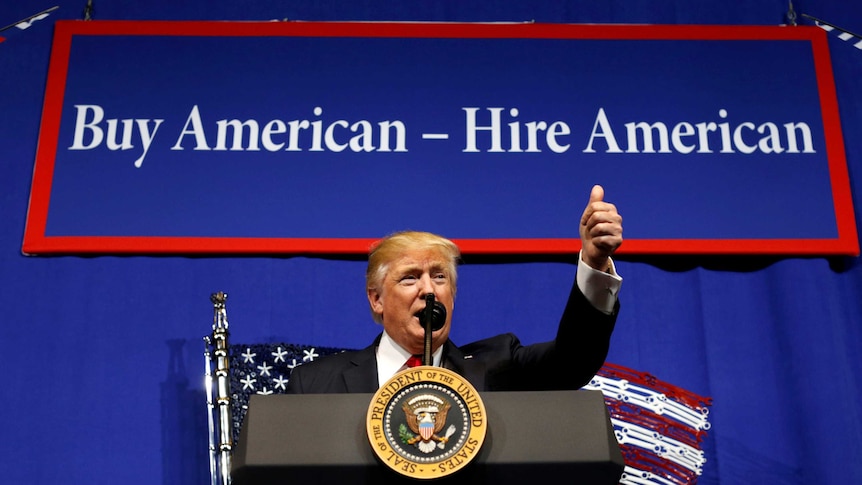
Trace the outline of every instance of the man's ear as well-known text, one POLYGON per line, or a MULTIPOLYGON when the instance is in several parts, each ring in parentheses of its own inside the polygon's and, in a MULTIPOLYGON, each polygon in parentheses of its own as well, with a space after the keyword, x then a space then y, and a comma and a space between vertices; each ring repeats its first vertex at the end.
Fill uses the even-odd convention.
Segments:
POLYGON ((382 296, 376 289, 370 288, 367 291, 368 300, 372 311, 377 314, 382 314, 383 310, 383 305, 382 296))

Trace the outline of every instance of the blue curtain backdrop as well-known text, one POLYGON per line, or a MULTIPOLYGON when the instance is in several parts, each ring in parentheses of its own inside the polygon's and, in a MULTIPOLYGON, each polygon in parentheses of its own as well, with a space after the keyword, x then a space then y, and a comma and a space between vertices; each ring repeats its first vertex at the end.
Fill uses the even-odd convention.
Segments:
MULTIPOLYGON (((81 19, 86 0, 59 3, 59 10, 27 30, 9 33, 0 45, 0 221, 0 370, 2 374, 0 476, 5 484, 200 484, 208 482, 202 339, 212 324, 211 292, 227 291, 232 342, 280 341, 338 347, 361 347, 379 332, 366 313, 362 257, 189 257, 103 256, 25 257, 20 252, 35 154, 54 20, 81 19)), ((704 473, 698 483, 839 484, 862 483, 862 377, 862 269, 857 258, 629 257, 618 261, 624 279, 621 313, 608 361, 642 371, 714 400, 704 473)), ((114 2, 94 0, 94 20, 266 20, 517 21, 584 23, 710 24, 771 25, 786 23, 787 0, 733 2, 664 0, 391 2, 267 1, 114 2)), ((511 329, 529 343, 550 338, 576 268, 570 258, 467 257, 461 273, 453 339, 458 343, 511 329)), ((858 223, 862 162, 862 51, 832 34, 829 41, 858 223)), ((843 0, 799 0, 793 9, 862 33, 862 6, 843 0)), ((0 11, 2 26, 54 5, 27 0, 6 3, 0 11)))

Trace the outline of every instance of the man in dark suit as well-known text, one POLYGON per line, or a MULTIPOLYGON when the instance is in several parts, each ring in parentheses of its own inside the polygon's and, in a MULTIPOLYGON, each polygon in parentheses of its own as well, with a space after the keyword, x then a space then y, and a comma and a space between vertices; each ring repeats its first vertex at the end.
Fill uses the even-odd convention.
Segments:
POLYGON ((366 276, 368 299, 374 320, 383 325, 383 331, 370 346, 362 350, 341 353, 298 366, 293 370, 288 385, 288 393, 373 393, 394 374, 405 368, 410 357, 422 354, 424 349, 424 330, 419 318, 426 305, 425 296, 430 293, 447 309, 443 326, 432 333, 432 352, 434 365, 445 367, 463 376, 479 391, 577 389, 588 383, 604 363, 619 307, 617 295, 621 282, 610 257, 622 242, 622 219, 614 205, 604 201, 603 187, 594 186, 580 222, 581 248, 577 276, 553 341, 524 346, 513 334, 500 335, 459 347, 448 339, 457 284, 457 262, 461 254, 456 245, 447 239, 429 233, 409 231, 394 234, 380 241, 371 251, 366 276))

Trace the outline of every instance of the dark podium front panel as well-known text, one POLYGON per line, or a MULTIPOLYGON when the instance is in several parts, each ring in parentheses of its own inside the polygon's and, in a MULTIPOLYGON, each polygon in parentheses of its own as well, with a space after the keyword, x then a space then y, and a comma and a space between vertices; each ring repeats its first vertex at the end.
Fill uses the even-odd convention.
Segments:
POLYGON ((420 480, 404 477, 378 462, 367 437, 365 419, 372 394, 256 395, 251 397, 238 444, 233 454, 232 481, 234 485, 257 485, 303 483, 375 484, 384 483, 514 483, 536 485, 532 480, 562 481, 566 483, 618 484, 624 465, 601 391, 576 391, 514 392, 487 392, 482 394, 488 420, 488 429, 484 444, 473 462, 451 476, 430 480, 420 480))

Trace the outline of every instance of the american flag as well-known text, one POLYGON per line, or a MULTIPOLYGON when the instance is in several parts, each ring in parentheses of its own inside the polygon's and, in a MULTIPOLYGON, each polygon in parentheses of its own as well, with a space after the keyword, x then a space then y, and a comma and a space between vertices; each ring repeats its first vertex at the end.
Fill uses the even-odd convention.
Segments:
POLYGON ((59 8, 58 6, 55 6, 18 21, 4 27, 0 28, 0 42, 5 41, 9 34, 19 31, 25 30, 33 25, 33 23, 48 17, 50 13, 59 8))
POLYGON ((237 344, 229 346, 229 364, 230 376, 232 432, 234 443, 238 443, 240 429, 248 408, 249 397, 254 394, 264 395, 285 393, 289 376, 293 368, 305 362, 309 362, 323 356, 341 352, 346 349, 280 343, 268 344, 237 344))
MULTIPOLYGON (((695 484, 707 459, 701 446, 709 428, 708 409, 713 402, 707 398, 660 380, 652 375, 607 362, 585 389, 602 391, 616 436, 626 463, 620 485, 670 485, 695 484)), ((284 394, 292 369, 296 366, 346 349, 282 343, 264 344, 235 344, 229 346, 231 404, 234 445, 238 442, 240 429, 248 408, 249 397, 254 394, 284 394)))
POLYGON ((585 389, 602 391, 616 436, 626 464, 620 484, 651 484, 672 485, 696 483, 706 459, 705 454, 701 447, 710 426, 708 415, 712 400, 658 379, 653 375, 613 364, 606 363, 585 389))
POLYGON ((838 38, 843 41, 848 43, 857 49, 862 50, 862 36, 834 24, 806 14, 802 14, 802 17, 812 21, 817 26, 826 31, 837 35, 838 38))

